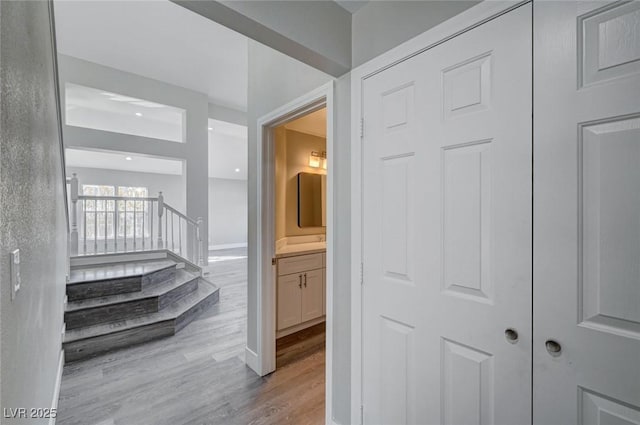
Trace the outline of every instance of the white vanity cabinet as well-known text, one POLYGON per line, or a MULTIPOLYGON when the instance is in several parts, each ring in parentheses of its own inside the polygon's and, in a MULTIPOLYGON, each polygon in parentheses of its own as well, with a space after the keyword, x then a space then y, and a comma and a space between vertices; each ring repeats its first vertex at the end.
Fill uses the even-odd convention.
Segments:
POLYGON ((325 314, 325 268, 324 253, 314 253, 277 258, 277 321, 277 337, 284 336, 314 325, 323 321, 325 314))

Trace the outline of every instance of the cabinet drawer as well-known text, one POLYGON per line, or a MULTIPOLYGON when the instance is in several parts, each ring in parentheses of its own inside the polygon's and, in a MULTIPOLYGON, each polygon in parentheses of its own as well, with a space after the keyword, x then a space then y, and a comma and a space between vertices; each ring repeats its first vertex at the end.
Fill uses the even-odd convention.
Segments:
POLYGON ((322 253, 318 253, 316 254, 311 254, 282 258, 278 260, 278 275, 280 276, 285 275, 322 268, 323 266, 323 260, 322 253))

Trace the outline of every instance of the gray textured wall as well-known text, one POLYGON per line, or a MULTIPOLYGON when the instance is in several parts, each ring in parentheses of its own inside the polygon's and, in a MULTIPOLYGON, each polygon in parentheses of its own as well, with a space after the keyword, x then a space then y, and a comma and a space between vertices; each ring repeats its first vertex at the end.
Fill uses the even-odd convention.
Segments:
MULTIPOLYGON (((61 350, 61 333, 67 257, 67 231, 64 204, 64 180, 58 129, 49 6, 47 2, 1 1, 0 6, 0 147, 0 286, 1 396, 1 407, 47 408, 51 406, 61 350), (9 252, 20 247, 22 266, 22 287, 15 300, 11 301, 9 279, 9 252)), ((48 420, 2 419, 2 424, 21 423, 47 423, 48 420)))

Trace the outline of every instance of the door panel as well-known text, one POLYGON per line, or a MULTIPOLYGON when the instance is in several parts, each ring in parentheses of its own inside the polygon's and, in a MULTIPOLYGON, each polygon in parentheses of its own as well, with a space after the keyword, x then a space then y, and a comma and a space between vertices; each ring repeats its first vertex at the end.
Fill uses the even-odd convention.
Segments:
POLYGON ((308 271, 303 273, 303 286, 301 296, 301 320, 303 322, 323 316, 323 269, 318 269, 316 270, 308 271))
POLYGON ((279 276, 277 282, 277 330, 282 330, 302 322, 301 315, 302 314, 301 305, 302 279, 300 274, 291 274, 293 275, 279 276))
POLYGON ((540 2, 535 5, 535 102, 534 237, 534 424, 576 423, 640 424, 640 71, 640 1, 626 3, 540 2), (560 344, 561 351, 552 355, 545 347, 549 339, 560 344))
POLYGON ((531 193, 532 154, 531 139, 531 4, 521 7, 366 79, 363 88, 363 112, 365 123, 363 145, 363 248, 364 270, 363 303, 363 399, 365 424, 522 424, 531 422, 531 246, 532 242, 531 193), (519 334, 515 342, 504 339, 505 329, 514 328, 519 334))
POLYGON ((495 374, 494 369, 494 356, 448 340, 442 340, 442 355, 443 369, 442 380, 443 410, 442 415, 443 419, 442 424, 494 424, 494 410, 495 404, 493 378, 495 374))

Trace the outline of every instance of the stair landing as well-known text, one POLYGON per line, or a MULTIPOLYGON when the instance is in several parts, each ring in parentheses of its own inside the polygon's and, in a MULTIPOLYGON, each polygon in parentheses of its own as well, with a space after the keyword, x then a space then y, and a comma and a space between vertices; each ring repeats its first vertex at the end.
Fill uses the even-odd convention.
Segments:
POLYGON ((79 267, 73 269, 67 287, 68 303, 65 313, 67 329, 63 344, 66 360, 71 362, 175 334, 187 325, 201 312, 217 302, 219 298, 219 288, 200 276, 199 272, 176 268, 183 265, 170 260, 156 261, 128 262, 101 266, 79 267))

